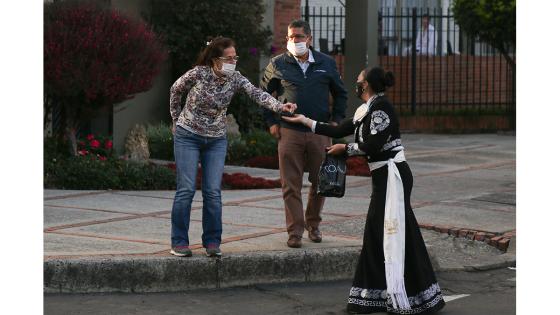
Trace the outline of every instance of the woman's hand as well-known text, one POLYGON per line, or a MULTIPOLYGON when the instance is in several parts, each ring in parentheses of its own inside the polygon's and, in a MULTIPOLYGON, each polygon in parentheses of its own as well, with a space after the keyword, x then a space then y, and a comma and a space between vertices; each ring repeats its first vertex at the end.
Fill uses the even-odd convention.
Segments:
POLYGON ((284 105, 283 103, 282 111, 284 112, 288 112, 292 113, 297 109, 297 105, 294 103, 285 103, 284 105))
POLYGON ((301 114, 295 114, 294 116, 290 117, 286 116, 282 116, 282 119, 288 122, 292 123, 296 123, 305 124, 305 119, 306 121, 307 117, 301 114))
POLYGON ((346 149, 346 145, 341 143, 337 144, 327 147, 327 154, 334 155, 340 155, 345 153, 346 149))

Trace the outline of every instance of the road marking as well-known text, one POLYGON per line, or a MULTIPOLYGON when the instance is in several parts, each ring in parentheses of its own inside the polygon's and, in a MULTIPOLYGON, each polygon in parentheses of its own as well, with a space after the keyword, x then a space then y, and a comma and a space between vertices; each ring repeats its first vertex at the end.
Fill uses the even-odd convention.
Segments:
POLYGON ((445 302, 447 303, 448 302, 462 298, 470 296, 470 294, 458 294, 460 295, 455 295, 445 296, 443 297, 445 302))

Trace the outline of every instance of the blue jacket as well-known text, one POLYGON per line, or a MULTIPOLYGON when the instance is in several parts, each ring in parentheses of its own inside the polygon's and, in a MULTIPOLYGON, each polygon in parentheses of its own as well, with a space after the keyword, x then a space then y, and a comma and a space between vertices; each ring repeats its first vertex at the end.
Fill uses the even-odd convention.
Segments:
MULTIPOLYGON (((273 57, 267 67, 259 86, 269 93, 277 92, 277 100, 283 103, 287 102, 296 103, 298 107, 295 111, 319 122, 325 122, 334 121, 338 123, 345 117, 347 93, 336 67, 335 60, 326 55, 311 48, 315 62, 311 63, 304 74, 294 57, 289 52, 273 57), (329 91, 333 98, 332 112, 329 108, 329 91)), ((306 126, 289 123, 283 120, 277 114, 264 108, 264 117, 269 126, 280 123, 282 127, 303 131, 311 131, 306 126)))

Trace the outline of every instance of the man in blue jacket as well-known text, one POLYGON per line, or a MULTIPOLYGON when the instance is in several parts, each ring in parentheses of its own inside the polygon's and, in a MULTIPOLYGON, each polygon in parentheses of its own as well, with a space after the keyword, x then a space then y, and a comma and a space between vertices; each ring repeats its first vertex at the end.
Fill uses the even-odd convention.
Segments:
MULTIPOLYGON (((287 52, 272 58, 266 69, 260 85, 263 89, 277 97, 279 101, 296 103, 298 108, 295 112, 320 122, 338 123, 345 117, 347 94, 337 70, 335 61, 330 57, 313 49, 310 45, 313 40, 308 22, 301 20, 295 20, 288 25, 287 52), (329 96, 332 96, 332 110, 329 105, 329 96)), ((328 137, 314 134, 310 129, 299 124, 292 124, 282 120, 271 111, 265 110, 264 115, 272 135, 278 139, 279 164, 286 218, 287 231, 289 235, 287 246, 296 248, 301 247, 303 231, 307 228, 309 239, 314 242, 321 242, 322 238, 319 226, 321 219, 320 214, 325 198, 317 195, 318 172, 325 155, 325 148, 332 144, 328 137), (304 169, 309 172, 309 180, 312 184, 304 217, 301 193, 304 169)))

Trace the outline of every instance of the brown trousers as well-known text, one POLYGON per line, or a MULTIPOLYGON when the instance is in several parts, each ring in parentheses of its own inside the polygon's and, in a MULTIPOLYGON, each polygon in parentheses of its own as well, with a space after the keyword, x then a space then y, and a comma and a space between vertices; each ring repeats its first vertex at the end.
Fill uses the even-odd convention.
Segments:
POLYGON ((325 198, 317 195, 317 185, 320 166, 325 156, 325 147, 331 145, 331 141, 329 137, 315 134, 311 132, 302 132, 286 128, 282 128, 278 145, 279 165, 285 209, 287 231, 289 235, 302 236, 305 228, 317 228, 321 220, 320 213, 324 204, 325 198), (304 218, 302 198, 302 193, 303 175, 304 171, 309 171, 309 180, 312 184, 309 192, 307 205, 304 218))

